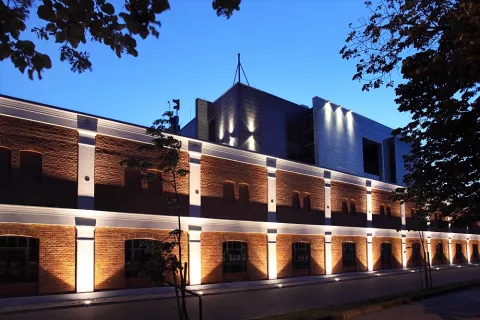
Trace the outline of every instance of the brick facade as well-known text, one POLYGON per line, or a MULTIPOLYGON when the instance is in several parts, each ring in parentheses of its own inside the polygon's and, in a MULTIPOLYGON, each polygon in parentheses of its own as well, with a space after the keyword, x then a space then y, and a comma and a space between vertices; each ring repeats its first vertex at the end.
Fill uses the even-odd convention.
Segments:
MULTIPOLYGON (((117 228, 96 228, 95 233, 95 290, 122 289, 126 288, 125 265, 125 240, 144 239, 163 241, 173 241, 168 230, 117 228)), ((182 233, 182 262, 188 262, 188 234, 182 233)), ((178 248, 172 251, 178 255, 178 248)), ((143 284, 148 285, 148 283, 143 284)))
POLYGON ((332 223, 334 225, 364 227, 366 226, 366 187, 362 187, 335 181, 331 181, 331 201, 332 223), (343 198, 347 200, 349 212, 348 214, 342 212, 342 202, 343 198), (354 214, 350 212, 350 204, 352 200, 355 201, 356 213, 354 214))
POLYGON ((289 172, 280 170, 277 170, 276 175, 277 209, 277 222, 308 224, 324 224, 324 220, 325 216, 324 211, 325 202, 324 197, 324 183, 323 179, 289 172), (292 197, 294 192, 298 194, 300 202, 300 208, 296 208, 292 207, 292 197), (305 199, 308 195, 310 199, 310 210, 305 205, 305 199))
POLYGON ((309 275, 318 275, 325 274, 324 262, 325 258, 324 247, 324 237, 322 236, 301 235, 285 234, 279 234, 277 237, 277 278, 286 278, 294 276, 309 275), (310 269, 305 272, 302 269, 301 271, 293 270, 292 265, 292 244, 296 242, 306 242, 310 244, 310 256, 311 262, 310 269))
POLYGON ((266 234, 252 233, 211 232, 210 232, 202 232, 201 237, 202 274, 202 283, 214 283, 230 281, 253 280, 258 280, 267 279, 267 238, 266 234), (239 241, 246 242, 248 247, 248 262, 246 274, 225 274, 223 271, 223 243, 227 241, 239 241))
MULTIPOLYGON (((154 164, 158 164, 158 160, 159 152, 140 151, 139 148, 142 144, 128 140, 115 138, 101 135, 97 135, 96 140, 95 169, 95 209, 109 211, 143 213, 167 215, 176 215, 175 209, 168 205, 166 199, 174 197, 173 187, 167 182, 162 182, 162 191, 149 189, 148 182, 144 181, 140 190, 131 190, 125 186, 125 168, 120 165, 121 161, 127 159, 132 156, 148 161, 154 164)), ((177 186, 179 195, 180 211, 182 215, 188 215, 189 203, 188 192, 189 194, 189 180, 188 175, 184 177, 178 177, 177 186)), ((189 169, 189 158, 187 152, 180 152, 180 159, 179 168, 189 169)), ((165 175, 163 179, 172 180, 171 175, 165 175)))
POLYGON ((424 258, 424 252, 427 252, 427 241, 428 240, 424 239, 423 244, 421 243, 419 238, 407 238, 406 258, 407 260, 407 267, 416 267, 420 265, 424 258), (414 243, 418 243, 420 246, 420 257, 418 261, 415 261, 413 255, 413 249, 414 243))
POLYGON ((74 292, 76 287, 75 272, 75 249, 76 245, 75 234, 75 227, 71 226, 41 225, 37 225, 9 223, 0 223, 0 236, 22 236, 35 238, 39 239, 39 265, 38 284, 31 284, 17 283, 13 286, 5 284, 0 284, 0 295, 44 294, 63 293, 74 292))
POLYGON ((475 240, 471 240, 469 241, 470 255, 470 259, 471 263, 478 263, 480 262, 479 241, 475 240), (474 249, 474 245, 478 246, 476 247, 477 255, 475 255, 474 249))
POLYGON ((267 221, 267 174, 266 167, 257 166, 208 156, 202 156, 201 167, 202 217, 209 218, 216 218, 238 220, 263 221, 267 221), (244 184, 248 185, 249 200, 247 204, 239 201, 239 184, 244 184), (233 183, 234 189, 234 199, 228 200, 224 198, 224 182, 228 182, 233 183))
POLYGON ((402 268, 402 259, 401 242, 401 238, 381 237, 373 237, 372 243, 373 263, 373 270, 389 269, 393 269, 402 268), (391 252, 391 260, 383 263, 381 259, 382 243, 386 243, 390 244, 391 252))
POLYGON ((366 247, 367 245, 367 241, 366 237, 354 236, 332 236, 331 247, 332 245, 332 273, 340 273, 350 271, 367 271, 367 252, 366 247), (346 270, 343 266, 342 259, 343 255, 343 251, 342 244, 345 242, 351 242, 355 243, 356 247, 356 270, 346 270))
POLYGON ((0 116, 0 146, 11 150, 11 174, 9 178, 0 179, 0 203, 39 206, 71 208, 77 208, 77 187, 78 135, 77 131, 61 127, 4 116, 0 116), (42 162, 42 176, 40 181, 36 181, 23 177, 20 171, 20 151, 33 151, 41 154, 42 162))
POLYGON ((466 263, 467 261, 466 241, 467 240, 457 240, 453 239, 452 242, 452 251, 453 263, 455 264, 459 264, 466 263), (458 243, 461 247, 461 251, 457 252, 456 247, 458 243))

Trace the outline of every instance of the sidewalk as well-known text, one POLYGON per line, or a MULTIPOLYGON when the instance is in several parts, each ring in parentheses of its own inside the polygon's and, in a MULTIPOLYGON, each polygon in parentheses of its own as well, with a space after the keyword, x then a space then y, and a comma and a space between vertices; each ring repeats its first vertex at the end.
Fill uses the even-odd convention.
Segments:
MULTIPOLYGON (((12 298, 0 299, 0 314, 32 310, 69 307, 82 307, 86 305, 97 305, 144 300, 170 298, 176 296, 172 287, 158 287, 154 288, 131 289, 100 292, 66 294, 56 295, 12 298)), ((413 272, 418 272, 418 268, 411 268, 407 269, 400 269, 382 270, 371 272, 363 272, 303 277, 282 279, 227 283, 198 285, 194 286, 189 286, 188 289, 195 291, 203 295, 214 295, 226 293, 259 290, 266 290, 287 287, 291 287, 363 279, 382 276, 385 277, 396 275, 409 274, 413 272)), ((432 271, 438 271, 457 268, 469 268, 478 267, 477 264, 463 265, 447 265, 432 268, 432 271)))

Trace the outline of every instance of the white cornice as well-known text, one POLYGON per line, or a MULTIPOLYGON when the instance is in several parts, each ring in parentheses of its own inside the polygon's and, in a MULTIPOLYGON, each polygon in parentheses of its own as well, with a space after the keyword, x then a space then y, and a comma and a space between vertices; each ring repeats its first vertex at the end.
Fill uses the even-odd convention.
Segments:
MULTIPOLYGON (((78 116, 82 116, 97 119, 97 133, 114 137, 147 143, 151 143, 151 137, 145 134, 146 127, 115 121, 77 112, 0 96, 0 114, 64 127, 74 129, 78 129, 78 116)), ((188 151, 188 141, 202 143, 202 154, 262 166, 266 166, 266 155, 261 154, 249 151, 180 136, 172 135, 182 142, 182 149, 188 151)), ((323 178, 323 173, 326 169, 331 172, 332 180, 361 186, 365 186, 366 180, 372 180, 366 178, 339 172, 332 170, 269 156, 268 157, 277 160, 277 169, 323 178)), ((372 183, 373 188, 387 191, 391 191, 397 188, 398 186, 374 180, 372 183)))

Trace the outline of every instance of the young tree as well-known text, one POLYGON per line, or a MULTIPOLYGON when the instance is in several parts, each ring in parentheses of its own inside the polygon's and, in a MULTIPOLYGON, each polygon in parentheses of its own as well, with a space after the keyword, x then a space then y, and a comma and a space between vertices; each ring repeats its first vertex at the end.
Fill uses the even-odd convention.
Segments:
MULTIPOLYGON (((36 10, 38 17, 44 24, 33 27, 30 31, 36 34, 39 40, 52 40, 59 44, 60 52, 60 60, 68 62, 73 72, 81 73, 87 70, 91 70, 92 65, 89 53, 79 49, 80 44, 85 44, 89 41, 101 43, 111 48, 120 59, 122 54, 128 54, 136 57, 138 55, 136 37, 144 39, 151 35, 158 38, 160 23, 156 15, 170 9, 169 0, 125 0, 119 11, 107 0, 0 0, 0 61, 9 58, 16 68, 23 73, 26 69, 29 77, 32 81, 35 72, 41 80, 42 70, 52 68, 52 62, 49 56, 36 50, 35 44, 31 41, 22 39, 22 35, 27 29, 27 22, 32 10, 36 10)), ((239 10, 241 0, 212 0, 212 6, 218 16, 225 16, 228 20, 234 11, 239 10)))
POLYGON ((168 283, 168 278, 171 274, 176 296, 180 320, 188 320, 188 314, 186 305, 187 263, 182 261, 182 231, 180 205, 179 190, 179 179, 188 175, 189 171, 180 164, 180 152, 182 143, 167 133, 170 128, 170 120, 173 116, 173 111, 168 111, 163 114, 163 118, 154 121, 151 127, 146 130, 146 133, 152 137, 152 143, 143 145, 138 148, 140 153, 148 152, 157 155, 152 162, 138 157, 131 157, 121 161, 121 165, 131 169, 140 171, 144 180, 151 181, 159 181, 170 186, 173 191, 173 197, 164 197, 164 201, 175 210, 178 220, 178 228, 169 233, 169 238, 164 241, 161 245, 153 244, 148 249, 154 258, 150 260, 144 272, 150 279, 154 285, 158 285, 168 283), (178 256, 175 254, 174 250, 178 251, 178 256), (178 287, 181 291, 179 296, 178 287))
POLYGON ((471 225, 478 221, 480 208, 480 57, 480 2, 472 0, 382 0, 373 5, 371 0, 366 2, 370 17, 360 19, 357 26, 350 25, 352 30, 346 40, 347 44, 340 51, 344 59, 356 59, 358 68, 352 79, 364 81, 363 91, 385 86, 390 87, 394 86, 391 76, 392 72, 400 71, 404 79, 395 88, 398 111, 411 113, 412 121, 403 128, 396 129, 393 133, 411 145, 411 153, 405 157, 407 173, 404 179, 406 189, 398 190, 397 199, 415 202, 428 216, 436 212, 456 218, 454 223, 458 225, 471 225))

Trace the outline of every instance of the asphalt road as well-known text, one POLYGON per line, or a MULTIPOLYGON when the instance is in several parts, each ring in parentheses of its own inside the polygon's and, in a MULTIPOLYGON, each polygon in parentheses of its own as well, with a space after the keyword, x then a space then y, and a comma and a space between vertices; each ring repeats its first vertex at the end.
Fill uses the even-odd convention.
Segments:
POLYGON ((355 318, 357 320, 382 320, 386 319, 391 320, 417 319, 422 320, 467 320, 480 319, 480 288, 471 289, 436 297, 416 303, 393 308, 355 318))
MULTIPOLYGON (((245 292, 227 293, 203 297, 203 319, 208 320, 215 319, 226 319, 230 320, 249 319, 268 315, 292 312, 292 311, 309 309, 338 304, 416 289, 420 287, 420 276, 418 272, 409 274, 376 277, 372 278, 330 283, 245 292)), ((175 299, 168 299, 132 302, 95 306, 27 312, 0 316, 1 320, 25 320, 29 319, 44 320, 68 319, 73 320, 106 320, 113 319, 117 320, 130 319, 141 320, 160 319, 165 320, 176 319, 176 304, 175 299)), ((475 267, 442 270, 433 273, 433 281, 435 285, 474 280, 480 280, 480 267, 475 267)), ((189 297, 188 302, 191 319, 198 319, 198 299, 189 297)))

